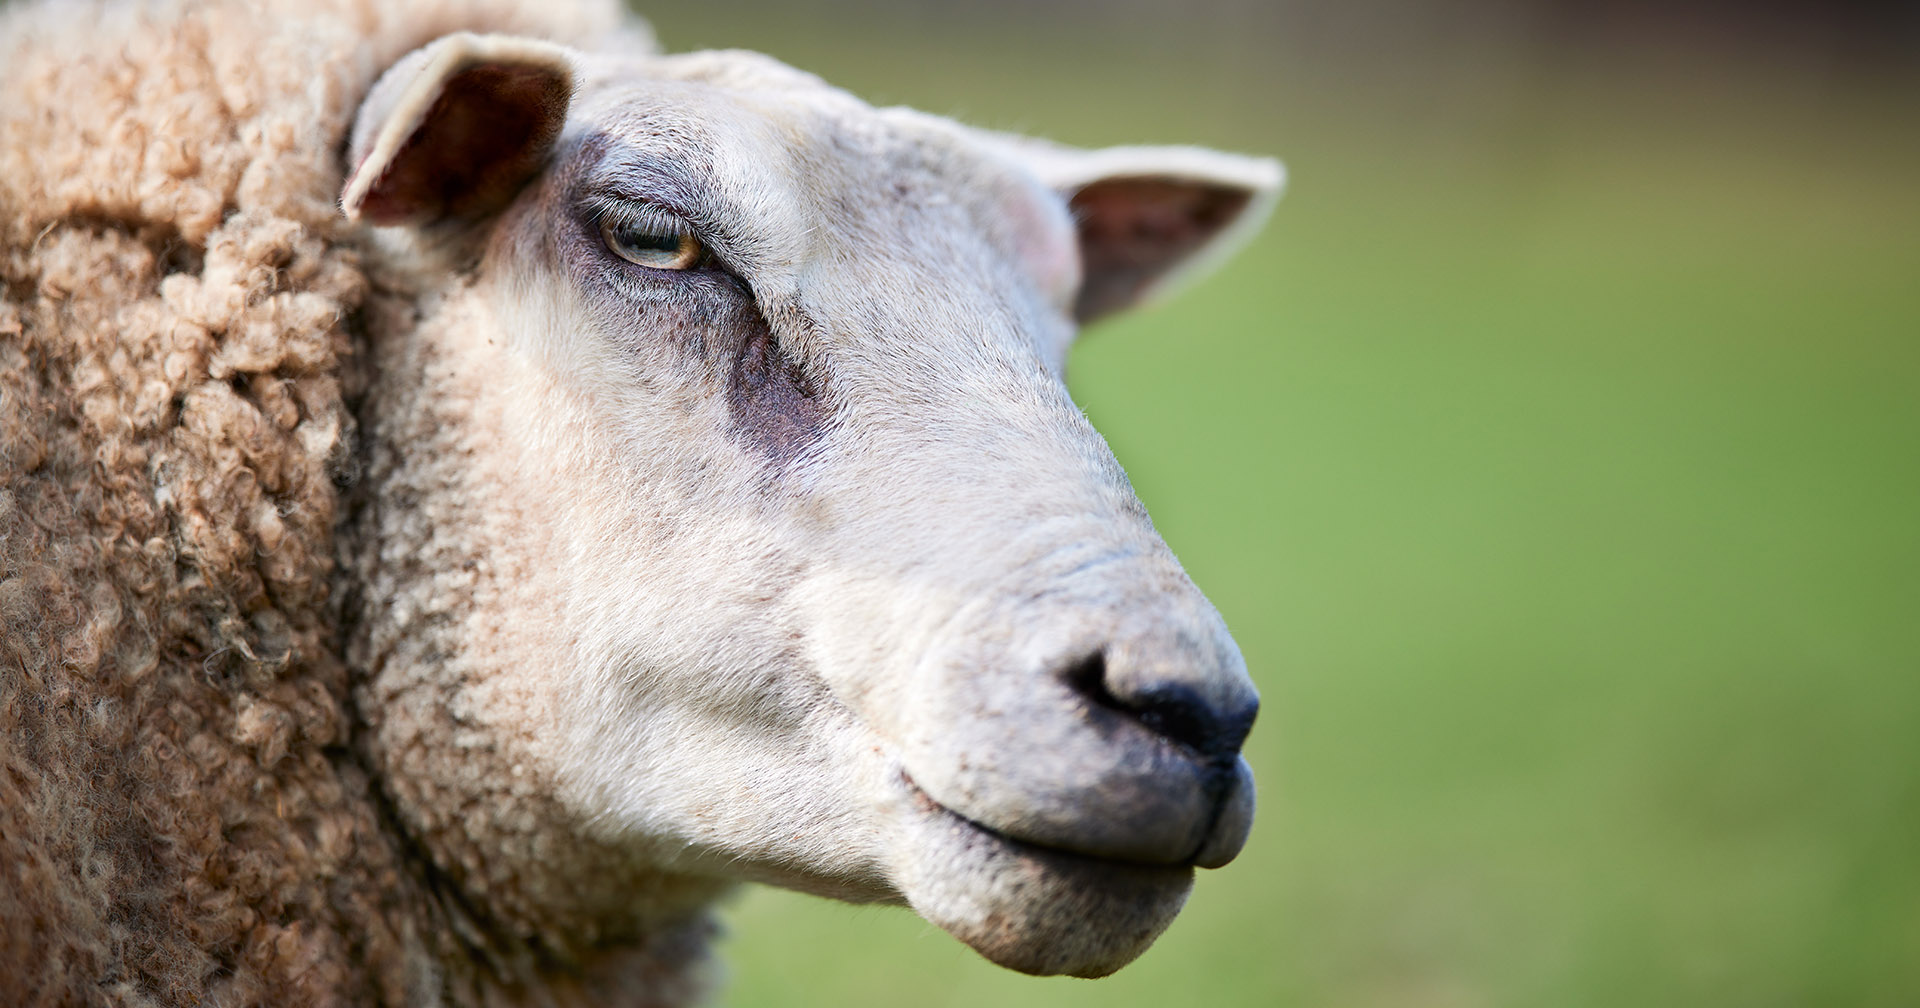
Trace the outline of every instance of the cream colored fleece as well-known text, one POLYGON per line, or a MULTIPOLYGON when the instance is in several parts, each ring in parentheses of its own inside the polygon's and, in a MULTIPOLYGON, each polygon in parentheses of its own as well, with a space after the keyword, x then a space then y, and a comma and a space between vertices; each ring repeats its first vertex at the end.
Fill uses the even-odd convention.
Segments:
POLYGON ((357 103, 377 74, 401 54, 449 30, 511 31, 587 45, 620 27, 613 6, 586 2, 389 4, 375 0, 16 6, 0 17, 0 1004, 268 1005, 568 1002, 675 1004, 692 996, 697 933, 588 963, 559 959, 510 935, 456 897, 396 832, 350 743, 354 724, 331 584, 338 486, 351 479, 353 370, 367 280, 337 205, 343 142, 357 103))

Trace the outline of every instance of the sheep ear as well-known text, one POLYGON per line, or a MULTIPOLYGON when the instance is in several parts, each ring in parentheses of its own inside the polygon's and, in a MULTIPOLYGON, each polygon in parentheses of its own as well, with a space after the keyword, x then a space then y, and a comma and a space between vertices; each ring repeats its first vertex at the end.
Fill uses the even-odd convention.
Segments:
POLYGON ((1066 197, 1078 232, 1083 280, 1075 304, 1076 319, 1083 324, 1142 302, 1210 269, 1252 236, 1264 221, 1283 187, 1284 171, 1277 161, 1190 147, 1123 147, 1083 151, 1029 142, 1023 146, 1028 163, 1046 183, 1066 197))
POLYGON ((573 86, 573 66, 565 48, 545 42, 509 36, 456 33, 441 38, 407 55, 386 71, 360 106, 348 154, 353 168, 340 199, 346 217, 379 225, 421 225, 484 214, 503 206, 545 162, 564 124, 573 86))

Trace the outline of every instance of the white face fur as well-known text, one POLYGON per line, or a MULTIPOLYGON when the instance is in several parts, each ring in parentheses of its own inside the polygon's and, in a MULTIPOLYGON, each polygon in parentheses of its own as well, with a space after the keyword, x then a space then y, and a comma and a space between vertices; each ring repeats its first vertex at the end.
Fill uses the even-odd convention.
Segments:
POLYGON ((1252 817, 1252 779, 1238 752, 1257 700, 1228 632, 1155 533, 1116 461, 1067 396, 1060 371, 1076 320, 1122 306, 1227 231, 1257 220, 1279 180, 1273 163, 1186 149, 1082 153, 986 134, 905 110, 877 110, 765 58, 734 52, 639 58, 583 55, 524 40, 452 35, 397 65, 363 106, 344 207, 386 229, 375 246, 397 294, 424 315, 373 347, 375 386, 362 410, 374 448, 350 571, 365 584, 356 648, 374 754, 405 822, 454 876, 544 922, 623 901, 554 895, 597 886, 611 862, 628 878, 750 878, 852 900, 900 900, 999 963, 1030 972, 1102 975, 1136 957, 1178 912, 1195 866, 1218 867, 1238 852, 1252 817), (524 142, 479 136, 462 122, 532 122, 524 142))

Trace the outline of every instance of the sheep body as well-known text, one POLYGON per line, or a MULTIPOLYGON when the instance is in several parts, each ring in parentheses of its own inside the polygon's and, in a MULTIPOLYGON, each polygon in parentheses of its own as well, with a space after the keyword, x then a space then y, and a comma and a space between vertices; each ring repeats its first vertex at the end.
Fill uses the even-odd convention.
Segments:
MULTIPOLYGON (((340 154, 356 105, 376 75, 401 54, 451 30, 510 31, 578 41, 633 29, 611 4, 434 4, 396 11, 381 3, 301 3, 19 7, 0 18, 0 866, 0 1000, 10 1004, 406 1004, 513 999, 541 966, 527 957, 478 969, 466 949, 490 944, 403 849, 347 743, 352 712, 332 599, 333 529, 352 436, 351 321, 368 287, 336 206, 340 154)), ((608 963, 608 981, 672 1004, 692 996, 703 928, 697 923, 608 963)), ((585 975, 571 989, 591 1001, 596 979, 585 975)), ((545 983, 540 996, 566 1000, 569 988, 545 983)))
POLYGON ((753 879, 852 901, 904 903, 996 963, 1029 973, 1105 976, 1142 953, 1181 908, 1196 869, 1224 866, 1248 836, 1254 785, 1239 751, 1259 701, 1225 625, 1158 538, 1111 452, 1070 400, 1060 372, 1076 324, 1128 306, 1257 224, 1281 182, 1275 162, 1184 147, 1077 151, 866 103, 767 57, 734 51, 663 56, 614 3, 441 2, 391 10, 377 0, 161 1, 89 9, 32 5, 0 15, 0 866, 0 1002, 27 1004, 684 1004, 702 991, 711 902, 733 881, 753 879), (635 252, 671 235, 711 254, 664 267, 635 252))

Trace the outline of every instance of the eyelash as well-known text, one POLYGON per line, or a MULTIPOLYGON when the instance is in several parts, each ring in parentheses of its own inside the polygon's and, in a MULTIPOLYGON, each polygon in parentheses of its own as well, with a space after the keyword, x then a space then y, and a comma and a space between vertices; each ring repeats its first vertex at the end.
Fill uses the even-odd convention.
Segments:
POLYGON ((689 221, 680 215, 650 203, 638 203, 602 197, 593 197, 588 202, 590 220, 596 227, 613 226, 626 229, 643 230, 658 228, 666 232, 677 230, 697 231, 689 221))

